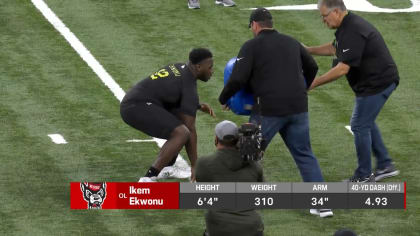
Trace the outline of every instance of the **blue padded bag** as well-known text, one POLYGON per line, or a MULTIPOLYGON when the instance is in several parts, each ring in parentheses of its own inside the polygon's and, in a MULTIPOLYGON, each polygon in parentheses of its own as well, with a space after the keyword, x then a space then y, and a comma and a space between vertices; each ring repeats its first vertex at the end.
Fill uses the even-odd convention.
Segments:
MULTIPOLYGON (((227 101, 227 105, 235 114, 240 115, 249 115, 251 114, 251 110, 254 103, 253 96, 251 93, 245 92, 245 89, 242 89, 239 91, 227 101)), ((224 71, 224 85, 226 85, 229 79, 236 61, 236 57, 235 57, 231 59, 230 59, 226 65, 224 71)))

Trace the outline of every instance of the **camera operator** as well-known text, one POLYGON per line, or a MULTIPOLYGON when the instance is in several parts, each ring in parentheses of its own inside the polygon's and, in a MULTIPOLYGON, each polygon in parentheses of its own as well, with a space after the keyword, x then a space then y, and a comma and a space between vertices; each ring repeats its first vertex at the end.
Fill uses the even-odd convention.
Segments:
MULTIPOLYGON (((239 135, 239 130, 235 123, 226 120, 217 124, 215 128, 215 140, 216 152, 198 159, 196 167, 196 182, 263 182, 263 173, 261 165, 255 161, 249 161, 242 157, 240 152, 237 147, 239 135)), ((231 235, 252 236, 262 236, 264 227, 261 217, 254 209, 220 209, 216 210, 208 210, 206 217, 206 229, 205 236, 227 236, 231 235)))

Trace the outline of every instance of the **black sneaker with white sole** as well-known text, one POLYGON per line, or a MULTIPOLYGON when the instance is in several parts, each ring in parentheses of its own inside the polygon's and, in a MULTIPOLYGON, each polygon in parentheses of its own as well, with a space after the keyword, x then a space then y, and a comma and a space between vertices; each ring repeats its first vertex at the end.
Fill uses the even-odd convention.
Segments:
POLYGON ((369 176, 361 177, 354 175, 347 180, 344 181, 346 182, 357 182, 361 183, 370 182, 376 182, 375 180, 375 176, 373 173, 369 176))
POLYGON ((393 164, 392 164, 387 167, 383 169, 377 169, 374 173, 375 177, 375 181, 379 181, 385 178, 394 177, 392 176, 397 176, 399 174, 399 170, 397 170, 393 164))
POLYGON ((188 8, 191 9, 200 9, 200 4, 199 0, 188 0, 188 8))
POLYGON ((232 7, 236 5, 236 3, 232 0, 216 0, 215 3, 217 5, 223 5, 225 7, 232 7))
POLYGON ((333 217, 333 211, 330 209, 310 209, 310 213, 314 215, 320 216, 322 218, 333 217))

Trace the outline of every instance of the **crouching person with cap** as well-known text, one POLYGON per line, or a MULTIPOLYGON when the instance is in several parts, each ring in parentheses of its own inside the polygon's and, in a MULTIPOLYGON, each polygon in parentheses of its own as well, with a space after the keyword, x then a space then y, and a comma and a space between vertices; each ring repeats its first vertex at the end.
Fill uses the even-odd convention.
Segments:
MULTIPOLYGON (((196 182, 263 182, 263 173, 261 165, 257 162, 253 161, 245 161, 241 156, 237 148, 238 136, 238 128, 236 124, 230 121, 225 120, 217 124, 215 130, 215 145, 217 150, 212 154, 199 158, 196 167, 196 182)), ((206 229, 205 236, 228 236, 232 235, 251 236, 262 236, 264 227, 261 217, 254 209, 210 209, 206 215, 206 229)))

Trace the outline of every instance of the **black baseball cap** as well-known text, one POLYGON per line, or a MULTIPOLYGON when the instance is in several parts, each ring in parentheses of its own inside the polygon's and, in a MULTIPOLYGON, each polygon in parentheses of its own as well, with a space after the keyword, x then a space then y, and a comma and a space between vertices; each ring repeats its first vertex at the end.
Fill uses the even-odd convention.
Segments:
POLYGON ((259 21, 272 20, 272 16, 270 12, 265 8, 257 8, 251 13, 249 21, 249 28, 251 27, 251 23, 254 21, 259 21))

